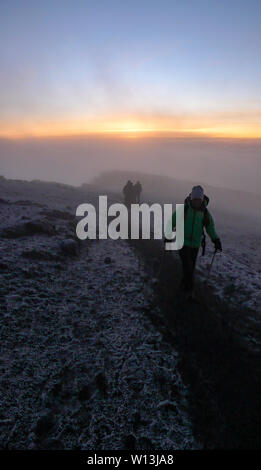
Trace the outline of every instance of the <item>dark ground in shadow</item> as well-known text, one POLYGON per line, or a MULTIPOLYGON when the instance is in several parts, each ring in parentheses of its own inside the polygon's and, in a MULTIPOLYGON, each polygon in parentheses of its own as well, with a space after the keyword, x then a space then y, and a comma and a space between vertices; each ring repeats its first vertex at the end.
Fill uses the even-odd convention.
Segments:
POLYGON ((152 322, 176 349, 180 356, 180 371, 184 382, 189 390, 189 405, 195 436, 206 449, 216 448, 237 449, 261 448, 261 367, 260 340, 261 336, 260 319, 253 323, 249 319, 249 312, 232 309, 216 299, 209 287, 200 282, 196 284, 200 302, 196 304, 179 300, 176 294, 180 278, 180 264, 178 259, 167 251, 164 256, 164 263, 159 274, 159 266, 163 251, 162 241, 154 240, 130 241, 145 262, 149 277, 158 279, 154 284, 154 293, 150 309, 146 312, 152 322), (246 341, 248 337, 256 339, 253 343, 246 341))

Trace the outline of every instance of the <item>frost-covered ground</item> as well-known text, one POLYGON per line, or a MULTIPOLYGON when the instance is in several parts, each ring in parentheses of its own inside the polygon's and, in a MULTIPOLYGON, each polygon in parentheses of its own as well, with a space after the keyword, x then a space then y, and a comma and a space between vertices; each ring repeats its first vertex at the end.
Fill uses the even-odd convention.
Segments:
MULTIPOLYGON (((167 299, 168 305, 155 305, 155 287, 146 265, 146 253, 142 258, 128 241, 84 241, 80 243, 75 239, 75 208, 82 202, 97 203, 97 194, 60 184, 0 180, 0 302, 1 316, 0 325, 1 369, 0 384, 1 422, 0 447, 14 449, 117 449, 162 450, 222 446, 229 442, 234 446, 252 443, 259 423, 258 413, 259 379, 256 356, 260 351, 260 249, 261 238, 257 233, 239 234, 230 227, 217 227, 223 243, 224 252, 216 255, 209 282, 207 297, 220 297, 226 306, 239 307, 241 336, 251 336, 251 348, 245 353, 237 339, 231 339, 226 317, 221 328, 215 315, 203 307, 183 308, 177 312, 171 296, 167 299), (164 316, 168 309, 171 320, 171 329, 164 316)), ((208 241, 206 257, 199 257, 197 272, 203 282, 212 254, 212 242, 208 241)), ((172 268, 179 265, 174 262, 168 271, 169 281, 164 284, 165 293, 172 293, 175 281, 172 277, 172 268)), ((161 255, 158 245, 154 252, 148 240, 148 252, 158 259, 161 255)))
MULTIPOLYGON (((209 283, 215 293, 221 298, 231 305, 244 307, 247 309, 252 309, 257 312, 261 313, 261 230, 260 235, 251 233, 241 234, 236 234, 231 230, 221 231, 220 236, 222 237, 223 249, 223 253, 217 253, 214 260, 209 278, 209 283)), ((210 240, 207 240, 208 245, 206 255, 203 257, 199 256, 197 268, 202 280, 206 279, 214 251, 210 240)))
MULTIPOLYGON (((178 354, 149 320, 145 313, 150 301, 149 280, 136 254, 126 241, 85 241, 79 245, 74 239, 73 211, 75 199, 68 195, 61 199, 58 187, 56 197, 42 199, 36 194, 16 190, 18 198, 7 196, 12 203, 2 200, 0 207, 1 217, 0 226, 1 280, 0 285, 1 331, 1 399, 1 428, 0 447, 11 449, 146 449, 178 449, 199 447, 193 435, 187 407, 187 390, 180 376, 178 354), (34 220, 37 228, 29 226, 28 233, 18 232, 24 224, 34 220)), ((0 197, 7 197, 2 191, 0 197)))

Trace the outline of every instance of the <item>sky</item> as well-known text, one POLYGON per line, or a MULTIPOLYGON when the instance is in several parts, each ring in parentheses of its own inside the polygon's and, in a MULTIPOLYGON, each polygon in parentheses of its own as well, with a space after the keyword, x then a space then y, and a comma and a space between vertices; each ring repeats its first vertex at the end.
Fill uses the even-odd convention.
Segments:
POLYGON ((77 184, 89 181, 102 171, 120 169, 172 176, 176 178, 253 192, 260 195, 261 159, 261 0, 221 0, 120 0, 10 0, 0 2, 0 174, 10 178, 41 179, 77 184))
POLYGON ((174 136, 190 138, 194 136, 232 138, 261 138, 261 0, 224 0, 167 0, 156 1, 152 0, 98 0, 94 2, 86 0, 46 0, 42 2, 34 0, 8 0, 0 3, 0 137, 15 139, 37 137, 92 135, 135 138, 174 136))

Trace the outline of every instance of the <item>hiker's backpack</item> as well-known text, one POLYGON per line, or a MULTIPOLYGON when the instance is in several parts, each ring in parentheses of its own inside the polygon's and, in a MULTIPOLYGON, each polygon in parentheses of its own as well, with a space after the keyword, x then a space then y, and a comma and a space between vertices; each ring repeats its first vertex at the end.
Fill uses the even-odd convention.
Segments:
MULTIPOLYGON (((204 228, 205 227, 210 223, 209 213, 207 207, 205 206, 207 206, 209 202, 209 198, 205 195, 204 194, 203 204, 202 202, 203 208, 198 210, 204 210, 203 227, 203 233, 201 245, 202 247, 202 256, 206 255, 205 254, 206 242, 206 236, 204 228)), ((184 204, 184 220, 185 218, 189 207, 190 195, 185 199, 184 204)))

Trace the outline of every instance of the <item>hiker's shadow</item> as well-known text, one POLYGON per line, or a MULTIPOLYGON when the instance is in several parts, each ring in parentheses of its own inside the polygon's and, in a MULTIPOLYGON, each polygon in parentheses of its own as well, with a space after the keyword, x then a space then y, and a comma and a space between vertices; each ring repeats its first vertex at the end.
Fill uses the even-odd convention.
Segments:
POLYGON ((180 290, 182 268, 180 260, 176 257, 167 255, 165 259, 164 267, 160 273, 157 294, 163 308, 164 314, 168 328, 177 339, 179 343, 190 349, 197 350, 209 350, 214 339, 215 346, 219 345, 222 346, 223 336, 222 332, 223 328, 219 318, 217 314, 214 315, 208 305, 208 300, 211 296, 210 289, 197 280, 195 284, 196 301, 186 300, 185 293, 180 290))
POLYGON ((165 338, 179 353, 179 368, 184 382, 188 388, 188 403, 194 435, 199 437, 205 448, 239 448, 260 448, 260 431, 261 411, 260 402, 261 386, 260 351, 253 349, 244 341, 248 331, 235 329, 234 321, 240 320, 240 325, 246 321, 246 313, 238 308, 234 313, 224 300, 218 299, 212 289, 202 282, 196 280, 195 286, 200 299, 199 304, 181 302, 176 298, 181 275, 181 264, 177 254, 165 254, 163 269, 153 269, 154 261, 162 259, 162 245, 141 240, 139 244, 140 250, 149 265, 149 277, 158 279, 154 286, 154 300, 147 313, 153 320, 155 327, 160 329, 165 338))

